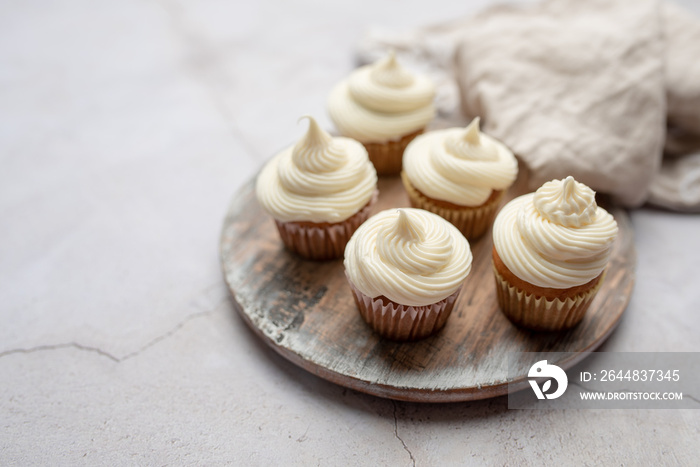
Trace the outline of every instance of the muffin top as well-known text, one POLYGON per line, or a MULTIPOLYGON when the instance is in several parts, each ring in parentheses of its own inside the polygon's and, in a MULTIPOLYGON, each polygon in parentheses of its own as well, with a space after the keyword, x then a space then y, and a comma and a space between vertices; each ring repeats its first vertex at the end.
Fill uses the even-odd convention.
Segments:
POLYGON ((413 75, 399 64, 392 51, 389 56, 372 64, 358 68, 346 79, 337 84, 331 91, 328 102, 329 115, 341 133, 364 143, 397 140, 403 136, 423 128, 434 118, 435 110, 433 103, 435 92, 435 86, 429 78, 419 75, 413 75))
POLYGON ((498 255, 509 270, 522 280, 540 287, 564 289, 585 284, 601 274, 608 262, 612 246, 618 231, 617 225, 611 214, 596 205, 594 190, 570 177, 563 180, 554 180, 546 183, 535 192, 518 197, 507 204, 499 213, 494 223, 493 234, 494 246, 498 255))
POLYGON ((282 222, 299 221, 336 223, 344 221, 356 213, 369 202, 376 188, 377 178, 376 172, 368 157, 367 152, 361 144, 351 139, 342 137, 332 137, 318 126, 312 117, 301 117, 309 120, 308 130, 302 139, 273 157, 264 167, 258 176, 256 184, 256 195, 262 207, 277 220, 282 222))
POLYGON ((413 186, 425 195, 433 199, 445 201, 462 206, 478 206, 486 202, 493 190, 506 190, 514 181, 518 172, 517 162, 512 152, 503 144, 480 131, 478 116, 465 128, 452 128, 428 132, 415 138, 406 148, 403 159, 403 170, 413 186))
POLYGON ((420 209, 404 208, 383 211, 370 218, 354 233, 346 247, 344 264, 348 278, 352 284, 364 294, 372 298, 383 296, 398 304, 409 306, 420 306, 434 304, 450 296, 460 288, 471 269, 472 259, 469 243, 454 226, 439 216, 420 209))

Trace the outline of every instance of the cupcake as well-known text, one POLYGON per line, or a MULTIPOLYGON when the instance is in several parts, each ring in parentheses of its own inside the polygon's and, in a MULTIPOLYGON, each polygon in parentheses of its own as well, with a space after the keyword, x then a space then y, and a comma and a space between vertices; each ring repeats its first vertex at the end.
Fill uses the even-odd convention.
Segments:
POLYGON ((320 128, 312 117, 304 117, 309 119, 308 131, 300 141, 277 154, 264 167, 257 178, 256 193, 259 203, 274 219, 283 243, 291 250, 308 259, 325 260, 342 257, 346 244, 354 232, 369 216, 371 207, 377 197, 377 176, 364 148, 359 142, 343 137, 332 137, 320 128))
POLYGON ((502 208, 495 221, 493 231, 493 262, 499 305, 504 314, 515 324, 533 330, 555 331, 572 327, 580 322, 602 283, 618 228, 613 216, 596 204, 594 191, 570 176, 565 179, 547 182, 535 192, 518 197, 502 208))
POLYGON ((403 161, 402 181, 408 193, 412 206, 430 211, 446 219, 454 225, 470 240, 475 240, 484 234, 491 224, 506 190, 513 184, 518 172, 517 161, 511 151, 503 144, 480 131, 478 116, 465 128, 453 128, 429 132, 416 138, 406 148, 403 161))
POLYGON ((383 211, 372 217, 357 230, 346 246, 344 264, 346 274, 357 306, 364 320, 378 333, 387 338, 397 340, 414 340, 429 336, 443 327, 453 308, 465 279, 471 270, 472 256, 468 242, 455 227, 438 216, 424 210, 406 208, 383 211))
POLYGON ((407 144, 415 137, 420 134, 435 115, 433 100, 435 93, 435 86, 428 77, 411 74, 398 63, 392 51, 389 56, 373 64, 358 68, 345 80, 336 85, 329 96, 328 109, 331 118, 342 135, 355 139, 364 144, 379 175, 395 175, 401 172, 402 155, 407 144))

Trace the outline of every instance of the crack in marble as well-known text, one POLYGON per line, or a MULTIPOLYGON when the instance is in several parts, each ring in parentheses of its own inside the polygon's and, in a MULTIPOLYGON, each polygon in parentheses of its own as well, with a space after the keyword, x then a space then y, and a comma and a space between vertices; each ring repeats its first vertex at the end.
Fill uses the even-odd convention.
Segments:
POLYGON ((684 393, 682 394, 684 395, 682 396, 687 397, 692 400, 699 404, 700 404, 700 400, 696 398, 692 395, 684 393))
POLYGON ((185 326, 189 322, 199 318, 211 315, 223 304, 227 302, 227 298, 219 301, 215 306, 210 309, 193 313, 187 316, 173 327, 166 332, 153 339, 135 351, 131 352, 120 358, 112 354, 97 347, 88 346, 75 342, 64 343, 48 345, 39 345, 34 347, 10 349, 5 351, 0 352, 0 358, 15 354, 29 354, 37 352, 48 351, 70 348, 88 352, 95 353, 116 363, 121 363, 125 361, 136 357, 148 349, 172 336, 185 326))
POLYGON ((416 461, 414 456, 403 439, 402 439, 398 433, 398 428, 397 405, 395 400, 391 400, 393 407, 394 429, 394 434, 396 438, 400 441, 402 445, 404 450, 408 453, 412 462, 413 467, 416 467, 416 461))
POLYGON ((37 352, 63 349, 68 348, 72 348, 83 351, 92 352, 109 359, 117 363, 121 361, 119 358, 103 350, 96 347, 87 346, 76 342, 48 345, 41 345, 29 348, 19 348, 7 350, 0 353, 0 358, 11 355, 20 353, 25 354, 29 354, 37 352))
POLYGON ((193 59, 186 61, 195 80, 204 87, 213 103, 216 110, 224 120, 227 127, 233 136, 245 149, 251 159, 256 162, 267 159, 254 146, 240 129, 231 111, 225 104, 224 94, 217 87, 217 82, 230 82, 234 80, 225 73, 217 63, 214 51, 216 48, 207 42, 201 35, 193 32, 193 28, 187 26, 186 16, 181 5, 170 0, 158 0, 169 19, 169 23, 175 36, 190 49, 193 59))
POLYGON ((296 439, 297 442, 301 443, 307 440, 307 436, 309 429, 311 425, 309 424, 306 429, 303 435, 296 439))
POLYGON ((202 311, 191 314, 186 317, 167 332, 153 339, 139 349, 126 355, 119 360, 122 362, 137 356, 146 350, 172 336, 189 322, 196 319, 213 314, 221 305, 227 301, 227 299, 225 299, 216 304, 212 309, 202 311))

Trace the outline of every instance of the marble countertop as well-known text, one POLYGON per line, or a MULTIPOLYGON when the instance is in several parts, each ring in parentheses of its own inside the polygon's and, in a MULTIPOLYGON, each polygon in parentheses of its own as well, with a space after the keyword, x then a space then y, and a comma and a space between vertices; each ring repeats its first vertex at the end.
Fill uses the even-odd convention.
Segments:
MULTIPOLYGON (((235 313, 219 268, 218 241, 222 220, 231 197, 274 152, 299 136, 298 116, 309 113, 330 127, 324 104, 328 89, 353 67, 352 48, 370 25, 400 30, 468 14, 490 2, 427 2, 357 1, 334 5, 305 0, 245 2, 154 0, 26 2, 0 4, 0 410, 0 465, 163 465, 167 464, 318 465, 564 464, 574 459, 586 464, 695 464, 699 453, 700 410, 508 411, 505 398, 442 406, 386 401, 336 386, 299 369, 266 347, 235 313)), ((700 217, 644 208, 632 212, 638 258, 636 289, 620 327, 603 346, 606 351, 700 351, 697 274, 699 259, 700 217)), ((700 5, 685 3, 700 14, 700 5)))

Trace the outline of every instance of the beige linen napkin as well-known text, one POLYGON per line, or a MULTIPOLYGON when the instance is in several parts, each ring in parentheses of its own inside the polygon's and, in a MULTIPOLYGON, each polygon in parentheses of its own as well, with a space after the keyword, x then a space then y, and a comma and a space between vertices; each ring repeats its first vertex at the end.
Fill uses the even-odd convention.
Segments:
POLYGON ((474 16, 397 35, 373 32, 359 45, 359 57, 362 62, 372 61, 391 47, 410 65, 429 71, 437 80, 439 116, 452 124, 463 124, 474 116, 482 116, 485 131, 506 142, 532 171, 532 190, 551 179, 571 175, 600 192, 609 194, 624 206, 634 207, 649 202, 672 209, 700 212, 700 21, 675 5, 652 0, 551 0, 533 5, 492 7, 474 16))

